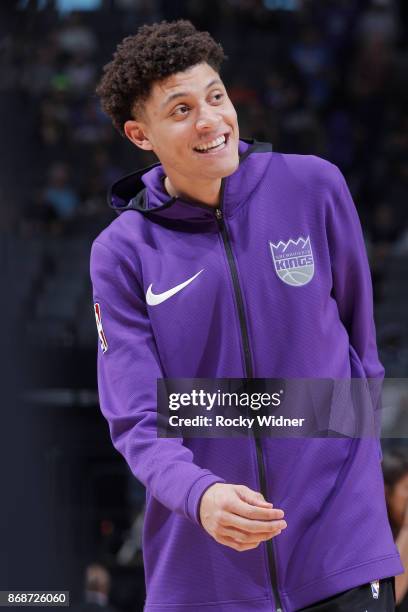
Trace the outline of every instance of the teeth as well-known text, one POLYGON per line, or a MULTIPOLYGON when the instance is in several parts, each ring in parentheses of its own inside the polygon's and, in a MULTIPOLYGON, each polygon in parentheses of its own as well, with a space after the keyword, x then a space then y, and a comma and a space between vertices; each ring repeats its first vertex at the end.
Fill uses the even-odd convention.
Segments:
POLYGON ((198 145, 194 148, 200 151, 205 151, 218 146, 221 144, 225 143, 225 135, 223 135, 208 143, 198 145))

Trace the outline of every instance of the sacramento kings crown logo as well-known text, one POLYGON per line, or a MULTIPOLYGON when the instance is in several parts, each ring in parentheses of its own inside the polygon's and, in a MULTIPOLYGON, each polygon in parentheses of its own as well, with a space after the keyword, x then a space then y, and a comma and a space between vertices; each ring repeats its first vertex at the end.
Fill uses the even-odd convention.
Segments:
POLYGON ((312 250, 310 242, 310 235, 305 238, 300 237, 296 240, 290 239, 286 242, 280 241, 276 244, 269 242, 276 272, 280 279, 287 284, 293 286, 302 286, 307 284, 313 278, 314 272, 314 262, 312 250))

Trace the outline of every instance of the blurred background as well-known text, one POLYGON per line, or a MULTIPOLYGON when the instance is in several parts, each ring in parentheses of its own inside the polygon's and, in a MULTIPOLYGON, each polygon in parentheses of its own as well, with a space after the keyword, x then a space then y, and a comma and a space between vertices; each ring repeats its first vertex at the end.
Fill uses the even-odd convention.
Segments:
POLYGON ((1 193, 0 243, 3 256, 1 316, 3 406, 0 485, 5 494, 0 516, 0 536, 7 554, 0 557, 0 588, 70 589, 72 602, 93 598, 125 612, 142 610, 144 591, 140 539, 145 494, 110 443, 107 426, 98 410, 96 383, 96 333, 88 269, 92 239, 115 217, 106 204, 106 190, 116 178, 155 161, 118 135, 100 109, 94 90, 103 65, 109 61, 118 42, 145 23, 185 17, 220 41, 229 57, 222 74, 239 115, 241 136, 272 142, 276 151, 319 155, 338 165, 346 176, 362 221, 373 276, 378 344, 388 379, 386 424, 391 437, 383 442, 385 452, 393 450, 398 432, 407 431, 407 388, 403 380, 408 370, 408 208, 406 203, 408 180, 408 3, 404 0, 139 0, 8 0, 2 3, 0 25, 1 193))

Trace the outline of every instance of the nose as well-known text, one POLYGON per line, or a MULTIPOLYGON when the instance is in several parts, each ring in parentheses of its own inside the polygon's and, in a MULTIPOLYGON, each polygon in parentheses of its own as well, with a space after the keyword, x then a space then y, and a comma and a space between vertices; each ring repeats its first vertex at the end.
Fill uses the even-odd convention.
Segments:
POLYGON ((219 124, 220 118, 218 114, 216 113, 214 108, 207 106, 200 108, 199 114, 196 121, 196 129, 201 132, 201 131, 205 132, 214 130, 214 128, 219 124))

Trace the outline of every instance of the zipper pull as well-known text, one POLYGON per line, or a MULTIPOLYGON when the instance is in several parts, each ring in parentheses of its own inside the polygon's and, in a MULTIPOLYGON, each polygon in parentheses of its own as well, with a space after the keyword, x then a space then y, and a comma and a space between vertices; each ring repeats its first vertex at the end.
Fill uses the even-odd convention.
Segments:
POLYGON ((221 210, 220 208, 216 208, 215 211, 215 215, 218 221, 221 221, 223 219, 223 215, 221 210))

